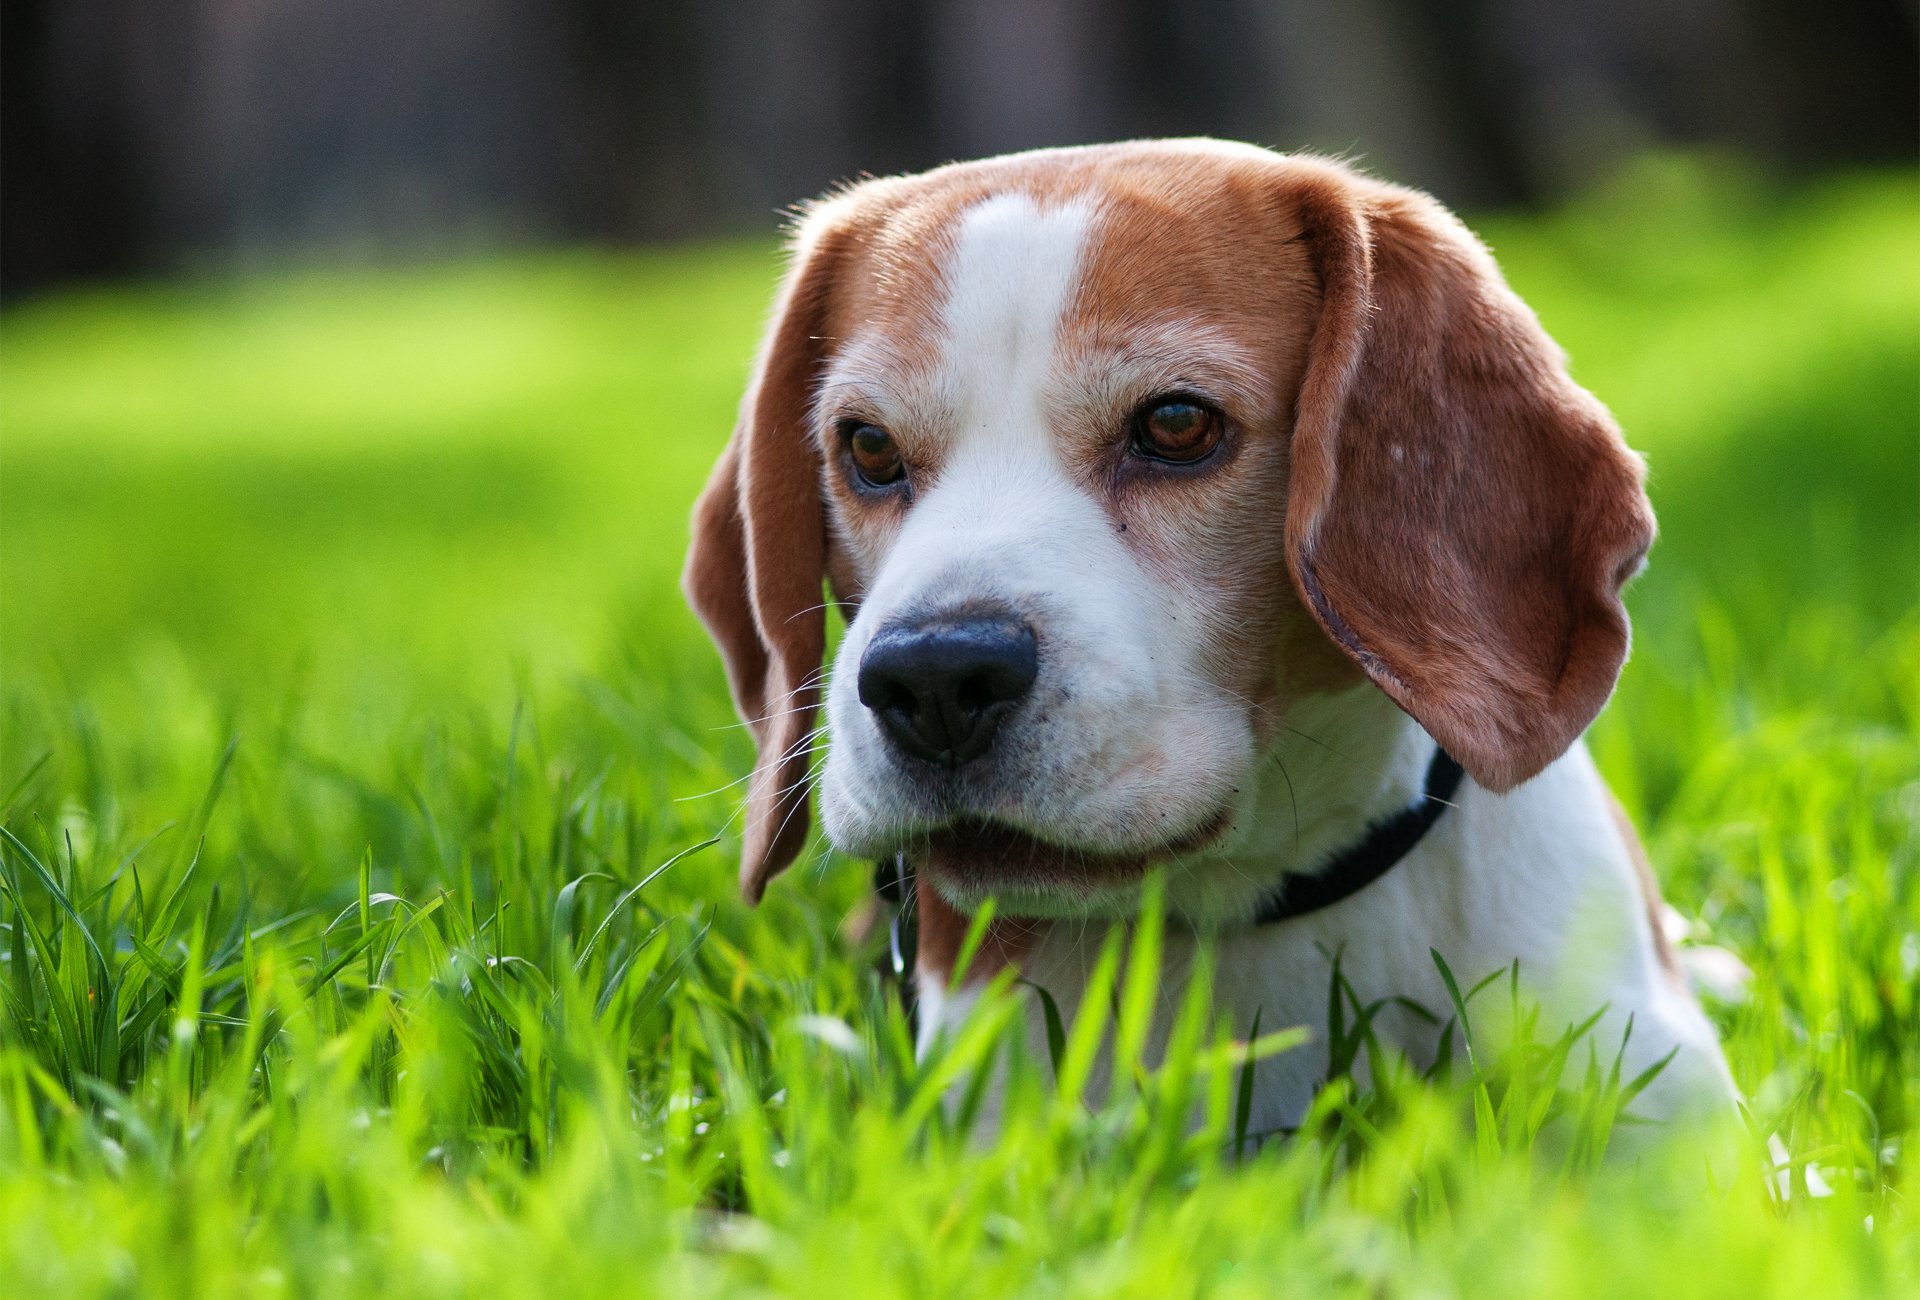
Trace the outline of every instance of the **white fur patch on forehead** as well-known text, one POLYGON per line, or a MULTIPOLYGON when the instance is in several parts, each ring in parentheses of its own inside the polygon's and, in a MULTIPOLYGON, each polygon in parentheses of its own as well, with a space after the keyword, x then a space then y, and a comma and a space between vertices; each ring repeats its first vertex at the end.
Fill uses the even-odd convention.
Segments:
POLYGON ((1037 398, 1061 323, 1076 288, 1087 233, 1096 215, 1090 203, 1079 200, 1043 207, 1026 194, 1004 192, 981 201, 962 213, 944 279, 947 291, 944 309, 946 370, 955 395, 969 405, 1015 397, 1037 398))

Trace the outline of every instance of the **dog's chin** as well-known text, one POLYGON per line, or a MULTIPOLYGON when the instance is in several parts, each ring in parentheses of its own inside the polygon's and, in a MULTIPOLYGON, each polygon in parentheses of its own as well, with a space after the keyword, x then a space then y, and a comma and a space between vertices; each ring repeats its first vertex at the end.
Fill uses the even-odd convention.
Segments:
POLYGON ((1223 809, 1186 834, 1144 849, 1112 851, 1052 842, 1025 830, 990 820, 960 818, 932 831, 907 849, 920 880, 936 889, 949 903, 969 913, 991 896, 1008 914, 1034 916, 1086 916, 1128 911, 1137 905, 1141 883, 1152 868, 1200 850, 1226 832, 1231 815, 1223 809))

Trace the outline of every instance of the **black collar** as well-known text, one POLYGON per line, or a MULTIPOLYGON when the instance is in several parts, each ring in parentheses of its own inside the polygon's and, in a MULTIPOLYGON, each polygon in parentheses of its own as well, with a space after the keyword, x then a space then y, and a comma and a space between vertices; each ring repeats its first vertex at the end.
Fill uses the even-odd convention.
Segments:
MULTIPOLYGON (((1400 862, 1419 842, 1450 805, 1464 775, 1461 765, 1442 747, 1436 746, 1419 799, 1401 810, 1372 824, 1360 839, 1335 855, 1320 872, 1310 875, 1290 874, 1264 898, 1252 921, 1256 926, 1295 919, 1337 904, 1364 889, 1400 862)), ((903 853, 876 864, 875 890, 896 909, 889 933, 888 963, 911 1007, 913 999, 913 966, 917 957, 917 906, 913 872, 903 853)))
POLYGON ((1442 747, 1437 747, 1427 770, 1420 799, 1371 825, 1363 837, 1334 856, 1321 871, 1311 875, 1290 874, 1266 896, 1254 917, 1254 925, 1264 925, 1305 916, 1345 900, 1380 878, 1411 851, 1445 811, 1463 779, 1463 767, 1442 747))

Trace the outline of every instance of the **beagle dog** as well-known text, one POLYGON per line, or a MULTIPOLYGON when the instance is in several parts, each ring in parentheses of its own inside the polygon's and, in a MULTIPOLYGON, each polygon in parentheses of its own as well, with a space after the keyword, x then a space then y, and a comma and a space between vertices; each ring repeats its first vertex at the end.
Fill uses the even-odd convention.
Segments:
MULTIPOLYGON (((1463 983, 1517 963, 1522 984, 1562 1024, 1605 1010, 1593 1035, 1604 1066, 1624 1039, 1624 1078, 1670 1057, 1635 1109, 1652 1117, 1731 1108, 1735 1093, 1716 1038, 1662 938, 1657 891, 1633 832, 1580 740, 1613 688, 1630 640, 1620 593, 1655 536, 1640 461, 1469 230, 1431 198, 1326 161, 1204 139, 1043 150, 851 185, 806 210, 737 427, 696 507, 685 591, 718 645, 759 754, 747 797, 741 884, 753 902, 806 842, 814 742, 826 738, 819 797, 826 836, 847 855, 903 862, 917 886, 921 1048, 964 1016, 982 981, 1009 962, 1072 1014, 1106 920, 1136 913, 1148 869, 1164 867, 1168 917, 1162 1003, 1173 1008, 1204 936, 1214 948, 1214 1003, 1240 1026, 1314 1025, 1324 1017, 1333 960, 1361 999, 1405 998, 1447 1013, 1437 951, 1463 983), (992 895, 997 919, 962 988, 950 976, 970 911, 992 895), (822 585, 849 621, 829 676, 822 585)), ((1258 1066, 1253 1128, 1294 1126, 1328 1069, 1328 1045, 1320 1040, 1258 1066)), ((1374 1022, 1381 1039, 1419 1061, 1437 1052, 1436 1025, 1397 1002, 1374 1022)))

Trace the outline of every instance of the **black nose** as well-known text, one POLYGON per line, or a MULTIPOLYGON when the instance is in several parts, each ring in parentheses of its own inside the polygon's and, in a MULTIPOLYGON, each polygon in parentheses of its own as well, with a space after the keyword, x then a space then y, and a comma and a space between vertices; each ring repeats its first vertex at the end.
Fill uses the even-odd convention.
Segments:
POLYGON ((870 642, 859 664, 858 697, 875 715, 895 744, 913 757, 955 768, 987 752, 1003 719, 1030 691, 1038 671, 1036 638, 1030 626, 1007 610, 995 608, 988 611, 962 610, 883 627, 870 642))

